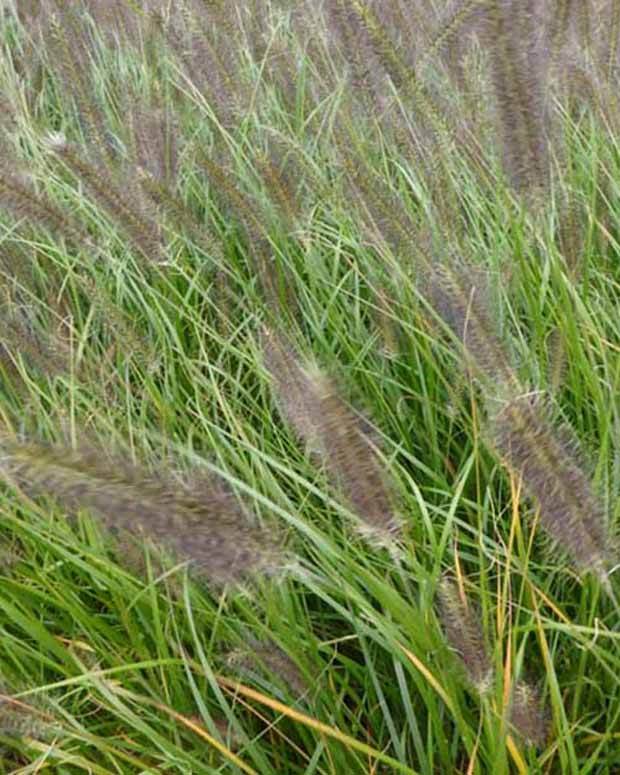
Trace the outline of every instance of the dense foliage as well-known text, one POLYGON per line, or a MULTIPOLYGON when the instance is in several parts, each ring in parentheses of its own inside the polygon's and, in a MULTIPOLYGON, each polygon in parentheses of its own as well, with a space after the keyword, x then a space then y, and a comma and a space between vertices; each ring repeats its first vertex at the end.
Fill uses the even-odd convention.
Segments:
POLYGON ((4 333, 0 347, 0 760, 6 773, 386 773, 611 773, 620 771, 620 615, 616 533, 620 488, 619 184, 620 176, 620 3, 616 0, 64 0, 13 1, 0 6, 0 284, 4 333))

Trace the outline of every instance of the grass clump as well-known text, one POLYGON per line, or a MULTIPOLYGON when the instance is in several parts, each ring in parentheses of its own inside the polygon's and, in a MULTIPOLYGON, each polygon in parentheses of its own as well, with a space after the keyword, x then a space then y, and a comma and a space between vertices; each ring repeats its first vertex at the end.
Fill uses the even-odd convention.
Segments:
POLYGON ((4 338, 0 350, 0 453, 2 511, 0 573, 0 671, 11 687, 0 695, 0 770, 111 773, 408 773, 613 772, 617 769, 620 692, 616 596, 620 350, 617 327, 619 178, 617 72, 619 15, 616 2, 487 2, 247 0, 2 3, 0 16, 0 284, 4 338))

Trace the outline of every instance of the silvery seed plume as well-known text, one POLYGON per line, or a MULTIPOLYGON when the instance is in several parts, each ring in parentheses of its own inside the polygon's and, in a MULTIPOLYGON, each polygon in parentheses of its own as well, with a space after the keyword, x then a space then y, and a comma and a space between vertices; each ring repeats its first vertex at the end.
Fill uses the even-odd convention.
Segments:
POLYGON ((493 667, 488 651, 479 615, 461 599, 457 583, 445 575, 440 582, 438 590, 439 618, 448 644, 458 654, 468 681, 481 695, 489 689, 493 679, 493 667))
POLYGON ((34 443, 22 443, 6 440, 0 446, 2 475, 9 481, 13 481, 31 495, 51 495, 69 509, 87 508, 97 513, 106 528, 140 534, 169 550, 178 561, 188 561, 191 569, 215 584, 236 583, 252 573, 270 571, 281 565, 283 538, 278 530, 262 530, 249 522, 233 494, 219 481, 208 476, 190 486, 175 481, 158 472, 151 474, 121 461, 111 462, 98 450, 80 451, 34 443))
POLYGON ((262 333, 262 343, 264 363, 270 375, 280 413, 305 443, 317 453, 330 477, 343 494, 353 510, 363 522, 362 531, 376 538, 390 540, 399 527, 393 507, 385 472, 369 438, 358 418, 339 396, 331 381, 323 375, 303 368, 299 355, 276 333, 265 326, 262 333))
POLYGON ((492 442, 506 466, 521 478, 524 491, 539 506, 541 525, 550 535, 571 557, 580 568, 594 572, 611 595, 607 570, 611 557, 611 541, 607 530, 604 506, 595 493, 575 441, 566 429, 554 427, 549 410, 542 401, 532 396, 522 395, 506 401, 497 412, 492 422, 492 442))
POLYGON ((550 720, 548 710, 544 707, 540 693, 536 686, 526 681, 518 681, 513 687, 510 707, 509 722, 513 729, 525 744, 540 747, 544 747, 550 732, 550 720))

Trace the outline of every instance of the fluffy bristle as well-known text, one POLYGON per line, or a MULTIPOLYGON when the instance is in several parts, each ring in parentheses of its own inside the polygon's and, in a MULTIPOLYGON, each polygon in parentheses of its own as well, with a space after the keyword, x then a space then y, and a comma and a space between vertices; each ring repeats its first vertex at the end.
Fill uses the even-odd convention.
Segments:
POLYGON ((106 461, 105 455, 97 451, 76 451, 37 444, 4 441, 1 446, 2 471, 6 478, 16 481, 25 491, 55 497, 70 509, 89 508, 98 514, 106 527, 140 534, 172 552, 177 559, 188 561, 195 572, 216 584, 236 583, 250 574, 272 571, 281 566, 283 537, 278 531, 261 530, 247 519, 236 499, 220 481, 209 478, 194 487, 185 486, 167 477, 165 473, 149 474, 127 463, 106 461))
POLYGON ((553 427, 548 410, 541 400, 529 396, 521 396, 508 401, 495 416, 493 424, 493 442, 506 465, 522 479, 524 490, 539 505, 542 525, 564 550, 571 556, 578 566, 593 572, 602 579, 606 579, 606 571, 610 558, 610 539, 607 531, 604 506, 596 495, 579 454, 576 442, 566 429, 553 427))
POLYGON ((245 647, 234 651, 228 654, 227 659, 228 666, 244 672, 253 672, 262 666, 270 673, 281 681, 297 696, 307 693, 309 687, 303 675, 291 658, 274 643, 250 639, 245 647))
POLYGON ((438 595, 440 619, 446 639, 451 647, 458 654, 468 680, 475 689, 481 694, 487 692, 493 680, 493 670, 479 616, 461 599, 457 583, 445 576, 439 586, 438 595))
POLYGON ((265 364, 271 376, 280 412, 291 425, 302 440, 318 453, 328 473, 362 521, 362 531, 376 538, 389 540, 398 528, 386 475, 370 439, 363 429, 358 418, 339 396, 331 380, 320 373, 303 368, 299 357, 289 345, 277 334, 265 328, 263 332, 263 351, 265 364))
POLYGON ((534 685, 520 680, 513 688, 509 719, 511 727, 526 744, 541 747, 545 746, 550 730, 550 720, 547 710, 543 705, 540 693, 534 685))

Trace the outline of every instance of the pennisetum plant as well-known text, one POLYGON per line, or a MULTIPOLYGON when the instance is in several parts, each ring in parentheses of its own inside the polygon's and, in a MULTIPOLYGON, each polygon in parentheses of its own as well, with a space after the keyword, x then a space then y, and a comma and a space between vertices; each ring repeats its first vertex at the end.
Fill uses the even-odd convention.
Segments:
MULTIPOLYGON (((479 613, 467 598, 455 579, 448 575, 444 575, 439 584, 437 593, 440 624, 448 644, 458 656, 465 680, 483 700, 487 697, 495 679, 495 671, 479 613)), ((523 680, 517 680, 512 687, 508 709, 508 719, 511 729, 524 744, 543 747, 549 734, 549 723, 548 714, 539 691, 533 683, 523 680)))
POLYGON ((130 136, 131 154, 134 164, 145 172, 149 176, 166 188, 174 188, 177 179, 179 160, 179 128, 172 110, 156 100, 151 104, 141 101, 127 106, 131 131, 130 136))
POLYGON ((355 92, 376 114, 380 114, 384 108, 382 94, 385 90, 385 85, 381 83, 383 74, 381 64, 377 59, 367 32, 360 23, 356 12, 346 0, 331 0, 326 5, 328 28, 331 39, 335 38, 335 50, 343 55, 349 69, 348 78, 355 92))
POLYGON ((427 255, 422 273, 422 284, 424 295, 434 312, 449 328, 463 347, 463 354, 466 364, 484 384, 493 386, 493 391, 514 383, 515 377, 506 348, 499 335, 490 302, 489 279, 485 272, 474 266, 459 265, 456 260, 447 258, 433 266, 427 255))
POLYGON ((248 96, 237 56, 239 49, 237 28, 230 18, 235 12, 234 4, 214 2, 205 3, 198 0, 189 0, 184 3, 183 11, 173 15, 160 25, 164 38, 180 64, 184 78, 206 101, 222 127, 231 130, 238 124, 241 106, 246 102, 248 96))
POLYGON ((307 694, 309 687, 307 681, 294 661, 278 646, 274 642, 249 638, 242 648, 235 649, 227 654, 225 658, 227 666, 235 671, 250 674, 265 670, 281 681, 296 697, 307 694))
POLYGON ((607 80, 611 83, 618 68, 618 58, 620 51, 620 3, 615 0, 611 0, 610 4, 609 33, 609 46, 606 67, 607 80))
POLYGON ((65 238, 73 245, 80 246, 92 244, 87 231, 70 215, 55 204, 43 193, 37 190, 29 176, 21 174, 14 169, 9 169, 7 163, 0 163, 0 207, 10 213, 14 219, 27 221, 31 226, 45 229, 52 232, 56 238, 65 238))
POLYGON ((554 423, 550 406, 523 389, 485 305, 484 284, 473 275, 444 267, 433 276, 427 294, 436 313, 447 323, 464 345, 466 360, 480 379, 490 405, 497 407, 491 412, 489 442, 507 468, 522 480, 524 492, 538 505, 542 526, 582 570, 591 571, 597 576, 610 596, 615 600, 608 574, 615 553, 606 522, 605 509, 592 484, 576 440, 566 427, 559 427, 554 423))
POLYGON ((544 705, 538 686, 530 682, 521 680, 516 682, 512 688, 508 719, 511 728, 525 744, 542 748, 548 740, 550 729, 550 720, 548 710, 544 705))
MULTIPOLYGON (((475 375, 489 411, 489 444, 540 512, 540 523, 580 568, 594 573, 613 597, 608 571, 614 554, 604 509, 571 434, 556 424, 550 405, 525 392, 497 326, 484 273, 444 255, 434 256, 417 242, 426 207, 444 208, 434 214, 451 239, 476 219, 463 205, 449 157, 454 147, 467 152, 443 105, 441 71, 426 80, 422 69, 444 44, 459 35, 474 10, 486 20, 484 41, 491 68, 506 173, 517 193, 529 199, 548 187, 550 171, 546 111, 548 54, 539 45, 550 40, 535 28, 541 4, 531 0, 464 0, 452 3, 417 58, 404 50, 397 33, 406 20, 422 18, 416 3, 325 0, 330 30, 347 63, 354 94, 341 99, 350 114, 328 120, 347 190, 340 200, 362 212, 364 236, 389 247, 389 259, 400 268, 412 257, 427 302, 462 346, 463 362, 475 375), (352 105, 359 97, 375 111, 367 125, 380 145, 360 141, 352 105), (396 159, 388 148, 385 115, 393 122, 400 154, 396 159), (382 157, 375 173, 371 155, 382 157)), ((297 180, 291 181, 277 152, 254 153, 252 174, 233 176, 239 160, 248 156, 253 121, 263 122, 261 111, 241 122, 241 105, 254 104, 262 84, 249 91, 240 66, 248 50, 264 80, 272 33, 279 33, 270 3, 183 2, 151 15, 175 57, 176 97, 181 103, 189 86, 191 105, 208 118, 206 132, 216 133, 232 164, 222 164, 202 145, 202 166, 214 195, 225 203, 219 215, 240 227, 272 317, 284 317, 287 306, 272 255, 272 237, 264 216, 276 213, 286 238, 294 239, 301 221, 297 180), (249 181, 258 179, 271 206, 247 189, 249 181), (239 33, 237 20, 246 25, 247 34, 239 33)), ((31 496, 50 495, 70 509, 91 508, 106 527, 150 538, 216 585, 239 582, 252 573, 268 573, 282 566, 284 534, 253 525, 232 493, 213 476, 188 485, 176 480, 166 471, 149 472, 91 450, 77 450, 0 438, 0 470, 5 479, 31 496)), ((124 165, 109 143, 104 116, 87 76, 93 56, 81 11, 63 0, 48 0, 50 44, 57 58, 57 85, 75 101, 87 141, 88 154, 55 134, 51 148, 93 200, 120 227, 132 248, 153 261, 166 260, 165 223, 175 221, 225 265, 224 257, 175 188, 178 129, 166 105, 136 106, 130 112, 130 163, 124 165)), ((280 414, 319 461, 366 534, 391 545, 400 530, 389 476, 378 446, 330 378, 305 361, 276 329, 262 328, 261 350, 280 414)), ((478 613, 452 579, 444 577, 438 590, 440 620, 448 644, 458 654, 467 682, 483 697, 494 680, 493 664, 478 613)), ((9 165, 0 171, 0 204, 14 215, 81 244, 90 241, 87 232, 9 165)), ((512 687, 509 723, 526 742, 544 744, 546 720, 536 688, 519 680, 512 687)), ((307 688, 291 660, 273 644, 250 640, 244 653, 231 655, 231 665, 251 669, 258 663, 300 693, 307 688)), ((552 5, 557 14, 551 36, 551 60, 564 47, 574 22, 583 41, 591 35, 590 3, 566 0, 552 5)), ((568 208, 560 241, 569 271, 577 271, 580 249, 578 224, 585 214, 568 208)), ((603 83, 615 72, 620 24, 620 4, 608 3, 610 28, 603 83)), ((311 123, 303 108, 303 86, 286 99, 291 111, 299 109, 300 136, 311 123)), ((585 46, 583 82, 598 92, 585 46)), ((75 284, 95 299, 98 287, 85 278, 75 284)), ((11 337, 18 341, 21 327, 12 319, 3 321, 11 337)), ((22 356, 35 358, 25 335, 18 343, 22 356)), ((94 16, 118 5, 93 2, 94 16)), ((381 311, 389 318, 391 299, 380 296, 381 311)), ((7 703, 0 695, 0 730, 7 703)), ((282 59, 293 72, 295 60, 284 53, 282 59)), ((312 121, 322 112, 314 101, 312 121)))
POLYGON ((418 69, 431 60, 445 46, 449 46, 459 35, 465 25, 474 14, 486 5, 486 0, 453 0, 445 9, 439 19, 436 30, 429 45, 424 48, 417 60, 416 65, 418 69))
MULTIPOLYGON (((14 693, 0 675, 0 734, 7 737, 28 738, 44 741, 58 735, 61 730, 60 726, 52 717, 45 707, 45 700, 39 700, 39 707, 36 707, 14 697, 14 693)), ((2 757, 2 750, 0 746, 0 757, 2 757)))
MULTIPOLYGON (((283 316, 287 316, 293 313, 296 307, 296 300, 286 268, 274 261, 269 232, 261 217, 263 213, 257 197, 243 190, 232 182, 229 169, 214 159, 202 149, 199 149, 199 157, 209 182, 217 192, 219 200, 232 221, 240 228, 251 265, 257 275, 263 295, 269 307, 283 316)), ((230 163, 234 163, 234 159, 226 159, 230 163)), ((282 218, 282 207, 279 207, 280 214, 282 218)), ((286 195, 282 189, 282 197, 286 195)))
POLYGON ((46 20, 41 26, 40 35, 44 38, 49 38, 49 48, 52 54, 54 71, 61 89, 72 98, 76 106, 86 141, 94 150, 97 156, 97 161, 105 165, 113 161, 113 154, 106 131, 106 123, 104 113, 94 93, 89 75, 93 75, 91 66, 92 52, 83 8, 78 4, 70 4, 62 0, 52 0, 46 9, 46 20))
POLYGON ((0 308, 0 322, 5 333, 5 340, 0 346, 0 363, 13 375, 20 357, 24 359, 27 364, 50 377, 63 373, 67 370, 70 360, 68 351, 58 337, 54 338, 50 335, 36 332, 30 310, 21 308, 12 303, 7 303, 0 308))

